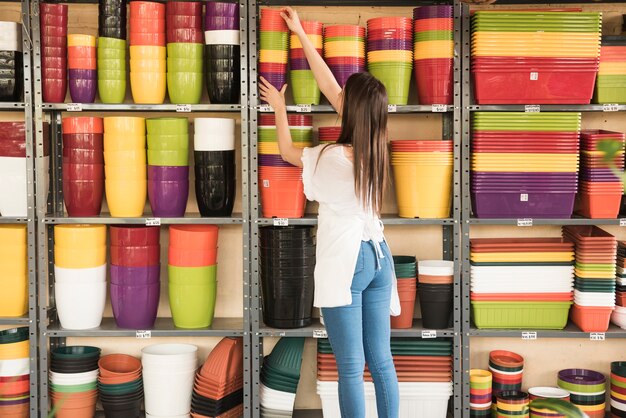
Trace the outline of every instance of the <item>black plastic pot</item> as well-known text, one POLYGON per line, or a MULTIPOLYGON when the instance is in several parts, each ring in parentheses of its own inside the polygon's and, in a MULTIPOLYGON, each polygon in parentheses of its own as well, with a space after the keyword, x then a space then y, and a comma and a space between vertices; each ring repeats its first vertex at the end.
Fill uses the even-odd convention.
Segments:
POLYGON ((216 400, 204 397, 195 392, 192 395, 192 408, 202 415, 211 416, 217 416, 237 406, 243 402, 243 389, 231 393, 220 399, 216 400))
POLYGON ((428 329, 444 329, 449 327, 452 310, 452 285, 429 285, 419 284, 418 289, 423 326, 428 329), (438 289, 433 287, 439 286, 438 289))
POLYGON ((232 72, 214 72, 206 70, 206 82, 209 98, 212 104, 235 104, 239 102, 240 90, 240 75, 239 70, 232 72))

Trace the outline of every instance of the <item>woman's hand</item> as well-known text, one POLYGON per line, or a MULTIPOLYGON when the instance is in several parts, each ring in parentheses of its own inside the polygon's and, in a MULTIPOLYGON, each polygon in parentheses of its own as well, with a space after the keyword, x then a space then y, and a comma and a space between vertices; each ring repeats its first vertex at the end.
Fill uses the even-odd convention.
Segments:
POLYGON ((266 102, 276 111, 286 110, 286 104, 284 95, 288 84, 283 85, 283 86, 279 92, 271 83, 261 76, 260 79, 261 83, 259 84, 260 98, 266 102))
POLYGON ((285 21, 291 31, 295 34, 299 36, 305 36, 305 33, 300 21, 299 17, 296 11, 290 7, 286 7, 281 10, 281 16, 285 21))

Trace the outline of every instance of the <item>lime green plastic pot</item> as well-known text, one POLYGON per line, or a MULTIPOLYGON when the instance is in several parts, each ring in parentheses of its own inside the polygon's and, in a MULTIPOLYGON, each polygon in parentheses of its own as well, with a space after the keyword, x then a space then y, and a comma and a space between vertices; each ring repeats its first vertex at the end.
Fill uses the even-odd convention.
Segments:
POLYGON ((406 105, 408 101, 409 90, 412 71, 410 66, 401 65, 393 66, 375 66, 371 65, 369 69, 370 73, 384 84, 388 94, 389 104, 398 105, 406 105))
POLYGON ((125 74, 126 64, 123 58, 112 58, 108 59, 97 59, 97 67, 98 71, 107 70, 111 70, 124 71, 125 74))
POLYGON ((153 150, 147 149, 147 157, 148 165, 161 166, 188 166, 188 150, 153 150))
POLYGON ((320 98, 321 92, 313 76, 312 70, 298 70, 294 71, 290 71, 292 93, 293 93, 294 104, 305 104, 318 105, 320 102, 320 98))
POLYGON ((122 81, 126 81, 126 72, 123 68, 122 70, 98 70, 98 79, 107 80, 122 81))
POLYGON ((188 43, 167 43, 167 56, 170 58, 174 58, 197 59, 202 60, 204 53, 204 44, 188 43))
POLYGON ((203 72, 167 72, 167 82, 170 102, 174 104, 199 104, 202 96, 203 78, 203 72))
POLYGON ((202 285, 185 285, 169 282, 169 300, 173 321, 176 327, 183 328, 203 328, 211 326, 214 315, 215 304, 216 300, 217 282, 212 282, 202 285))
POLYGON ((187 134, 189 129, 189 122, 187 118, 175 117, 166 117, 164 118, 150 118, 146 119, 146 127, 148 135, 180 135, 187 134))
POLYGON ((175 58, 167 57, 167 69, 168 73, 176 73, 180 72, 187 73, 203 73, 203 63, 202 59, 175 58))
POLYGON ((147 141, 148 149, 157 150, 188 150, 189 142, 188 134, 181 135, 147 135, 147 141))
POLYGON ((116 104, 123 103, 126 95, 126 80, 102 79, 98 77, 98 86, 99 96, 102 103, 109 104, 116 104))
POLYGON ((52 391, 59 393, 74 393, 85 392, 96 389, 97 385, 95 381, 92 383, 77 385, 58 385, 50 383, 49 386, 52 391))
POLYGON ((98 51, 101 49, 112 49, 126 51, 126 47, 127 43, 124 39, 111 38, 107 37, 98 37, 98 51))
POLYGON ((216 281, 216 275, 217 265, 206 266, 202 267, 183 267, 168 265, 168 275, 170 283, 182 285, 205 285, 216 281))

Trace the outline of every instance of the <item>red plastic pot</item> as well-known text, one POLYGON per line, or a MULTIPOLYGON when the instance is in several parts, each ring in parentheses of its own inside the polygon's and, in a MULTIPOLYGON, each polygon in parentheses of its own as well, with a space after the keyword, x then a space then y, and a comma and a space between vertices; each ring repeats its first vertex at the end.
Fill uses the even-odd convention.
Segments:
POLYGON ((65 78, 60 79, 44 78, 42 82, 42 91, 43 101, 47 103, 64 103, 67 91, 67 79, 65 78))
POLYGON ((63 196, 67 212, 69 216, 80 217, 99 216, 100 214, 104 189, 104 180, 69 180, 64 178, 63 183, 63 196))
POLYGON ((365 38, 366 29, 364 27, 356 25, 334 25, 332 26, 326 26, 324 29, 324 37, 328 38, 331 37, 349 36, 365 38))
POLYGON ((65 163, 62 168, 63 170, 63 180, 104 180, 104 164, 77 164, 65 163))
POLYGON ((104 164, 103 152, 100 150, 88 150, 82 149, 64 148, 63 151, 63 163, 86 164, 104 164))
POLYGON ((148 34, 144 33, 130 32, 129 37, 129 42, 130 46, 166 46, 166 38, 165 33, 152 33, 148 34))
POLYGON ((67 31, 67 26, 44 26, 40 29, 40 33, 41 37, 53 36, 56 37, 66 37, 67 35, 68 29, 67 31))
POLYGON ((68 14, 55 14, 45 13, 40 15, 40 23, 41 27, 48 26, 54 26, 67 27, 68 21, 68 14))
POLYGON ((43 3, 39 3, 39 12, 40 16, 48 14, 57 15, 63 15, 67 16, 68 12, 68 6, 64 4, 50 3, 45 3, 41 2, 43 3))
POLYGON ((133 18, 129 19, 129 32, 146 33, 161 33, 165 31, 166 27, 166 20, 162 19, 148 18, 144 16, 138 18, 133 18))
POLYGON ((128 267, 140 267, 156 265, 160 263, 160 245, 132 246, 124 246, 110 245, 110 256, 111 264, 114 265, 128 267))
POLYGON ((268 183, 268 187, 261 187, 261 200, 263 216, 268 218, 275 217, 300 218, 304 216, 306 201, 304 194, 303 185, 301 180, 273 180, 268 183))
POLYGON ((281 73, 286 73, 287 69, 287 64, 273 63, 260 63, 259 62, 258 67, 259 72, 281 73))
POLYGON ((43 69, 51 68, 62 69, 66 69, 67 67, 67 58, 63 57, 43 57, 42 60, 42 65, 43 69))
MULTIPOLYGON (((202 21, 201 14, 195 15, 187 15, 175 14, 173 15, 167 15, 166 20, 166 27, 169 29, 192 28, 202 30, 202 21)), ((167 4, 176 4, 179 2, 169 2, 167 4)))
POLYGON ((611 314, 614 308, 610 307, 582 307, 577 305, 573 305, 570 312, 572 322, 584 332, 605 332, 608 330, 611 314))
POLYGON ((67 47, 42 47, 42 56, 45 57, 56 57, 63 58, 67 57, 67 47))
POLYGON ((198 29, 190 28, 184 28, 180 29, 167 29, 167 41, 171 43, 203 43, 203 31, 198 29))
POLYGON ((580 214, 588 218, 594 219, 599 218, 615 219, 619 213, 622 195, 622 193, 618 191, 619 192, 603 192, 579 193, 580 202, 580 206, 579 210, 580 214))
POLYGON ((419 60, 415 61, 415 65, 414 72, 417 83, 418 95, 420 104, 453 104, 453 88, 454 84, 453 75, 453 63, 451 59, 430 59, 428 60, 419 60))
MULTIPOLYGON (((289 50, 290 58, 295 59, 307 58, 306 57, 302 48, 293 48, 289 50)), ((316 49, 320 56, 324 55, 323 54, 323 49, 316 49)))
POLYGON ((202 2, 173 1, 175 2, 167 2, 166 7, 166 13, 167 17, 175 15, 196 17, 202 15, 202 2))
POLYGON ((96 52, 96 47, 76 46, 69 46, 67 50, 68 59, 71 60, 75 58, 97 59, 96 52))
POLYGON ((41 39, 41 48, 50 47, 67 47, 67 39, 66 35, 56 35, 46 36, 42 34, 41 39))
POLYGON ((63 147, 66 148, 92 149, 95 150, 103 150, 103 134, 95 133, 89 133, 69 134, 63 133, 63 147))
POLYGON ((103 123, 103 119, 99 117, 67 117, 62 119, 62 126, 63 134, 83 134, 96 133, 103 134, 104 130, 103 123))
POLYGON ((0 156, 5 157, 26 158, 26 147, 25 140, 5 140, 0 142, 0 156))
POLYGON ((153 18, 158 18, 165 19, 166 8, 165 4, 156 2, 144 1, 131 1, 129 9, 129 17, 132 18, 136 17, 149 16, 153 18))
POLYGON ((110 226, 110 239, 111 245, 126 246, 136 246, 159 245, 160 239, 160 227, 131 226, 110 226))

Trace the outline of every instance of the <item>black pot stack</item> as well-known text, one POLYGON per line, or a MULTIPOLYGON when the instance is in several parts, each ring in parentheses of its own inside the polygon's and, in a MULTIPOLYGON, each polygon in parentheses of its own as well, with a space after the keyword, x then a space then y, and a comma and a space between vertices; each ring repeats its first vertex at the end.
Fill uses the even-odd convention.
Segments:
POLYGON ((0 22, 0 102, 17 102, 21 101, 23 90, 23 64, 22 41, 22 24, 15 22, 0 22))
POLYGON ((126 0, 99 0, 99 10, 98 33, 99 37, 120 39, 127 40, 127 13, 126 0))
POLYGON ((277 328, 298 328, 310 325, 313 305, 315 256, 316 246, 312 226, 300 226, 278 227, 271 226, 260 228, 260 265, 262 290, 263 318, 266 325, 277 328))

